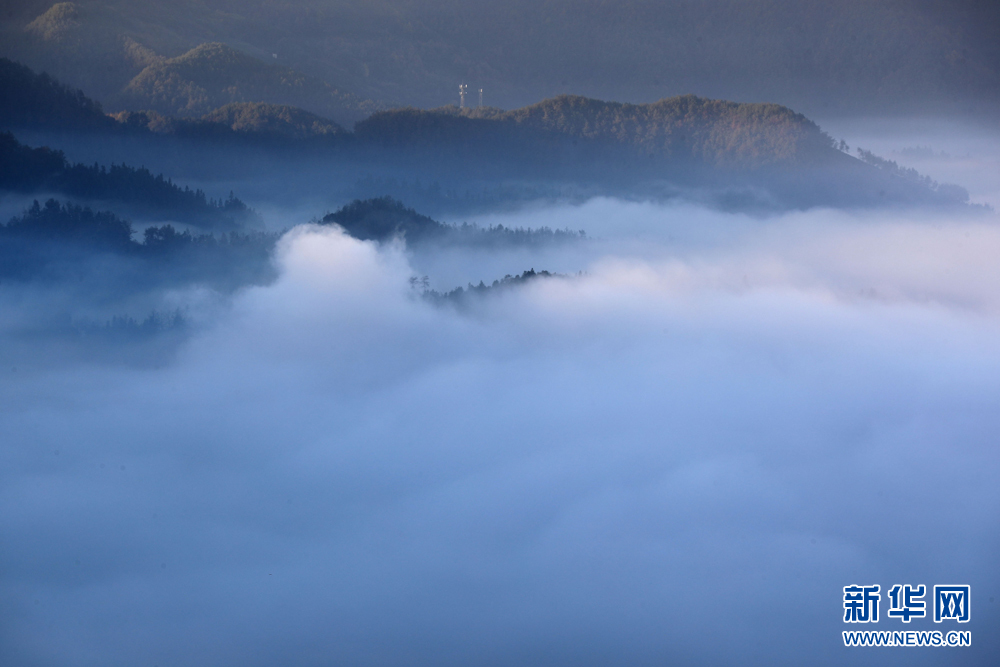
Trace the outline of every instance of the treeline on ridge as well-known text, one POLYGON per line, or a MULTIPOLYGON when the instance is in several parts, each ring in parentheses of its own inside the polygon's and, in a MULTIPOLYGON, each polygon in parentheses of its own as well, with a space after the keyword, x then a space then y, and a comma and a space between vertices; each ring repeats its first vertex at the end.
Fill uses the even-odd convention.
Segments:
POLYGON ((193 234, 188 231, 179 231, 171 225, 151 226, 144 230, 141 242, 136 241, 131 223, 109 212, 50 199, 41 204, 36 200, 27 210, 0 226, 0 279, 21 281, 42 280, 64 280, 70 277, 121 271, 130 278, 116 288, 126 290, 139 285, 203 282, 225 289, 233 289, 241 285, 265 282, 275 277, 270 255, 279 234, 255 231, 214 234, 193 234), (94 265, 94 270, 88 273, 86 266, 94 265))
POLYGON ((346 133, 343 127, 333 121, 293 106, 252 102, 237 102, 226 104, 199 117, 178 118, 154 111, 125 111, 107 115, 99 102, 89 98, 81 91, 62 84, 45 73, 36 73, 26 66, 5 58, 0 58, 0 129, 36 129, 84 132, 168 135, 199 140, 232 141, 247 140, 270 141, 325 138, 346 133))
POLYGON ((256 214, 231 193, 227 200, 210 200, 202 190, 180 187, 161 174, 154 176, 148 169, 113 164, 109 167, 98 165, 70 164, 63 152, 45 147, 34 148, 21 144, 10 132, 0 132, 0 190, 23 193, 50 192, 90 201, 119 202, 128 205, 129 210, 137 214, 167 217, 196 226, 222 228, 234 228, 256 219, 256 214))
POLYGON ((501 225, 482 227, 476 224, 464 223, 460 225, 445 224, 420 213, 389 196, 362 200, 354 200, 337 211, 326 215, 320 220, 321 224, 338 224, 352 237, 363 240, 385 241, 400 237, 410 245, 419 245, 431 243, 473 246, 525 245, 581 240, 585 238, 584 231, 556 230, 545 227, 537 229, 509 228, 501 225))
POLYGON ((537 279, 558 277, 563 278, 567 276, 543 270, 536 272, 533 268, 516 275, 507 274, 501 279, 494 280, 490 285, 481 281, 477 284, 470 283, 464 288, 460 286, 445 292, 440 292, 428 288, 428 278, 411 277, 410 283, 412 289, 423 288, 419 295, 425 300, 438 305, 450 305, 458 307, 465 307, 471 304, 473 300, 486 296, 497 295, 508 289, 526 284, 537 279))
POLYGON ((404 144, 419 141, 430 143, 463 142, 473 149, 482 142, 504 143, 520 135, 530 139, 545 134, 609 146, 628 147, 632 156, 659 157, 697 161, 720 166, 759 166, 785 161, 816 161, 833 154, 834 141, 803 115, 777 104, 740 103, 682 95, 647 104, 607 102, 574 95, 562 95, 529 106, 508 111, 490 108, 460 108, 453 106, 427 111, 407 109, 378 112, 356 126, 356 134, 378 143, 404 144))

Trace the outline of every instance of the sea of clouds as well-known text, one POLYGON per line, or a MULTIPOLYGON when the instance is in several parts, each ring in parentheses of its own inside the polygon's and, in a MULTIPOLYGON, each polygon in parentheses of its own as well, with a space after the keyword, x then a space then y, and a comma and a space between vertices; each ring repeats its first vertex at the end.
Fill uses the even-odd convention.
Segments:
MULTIPOLYGON (((245 290, 196 318, 190 338, 164 364, 28 363, 0 370, 0 663, 19 666, 492 665, 985 665, 999 650, 1000 547, 1000 229, 993 214, 807 211, 762 218, 686 206, 600 200, 488 217, 480 223, 585 229, 589 242, 531 250, 422 252, 357 241, 330 227, 296 226, 279 243, 277 283, 245 290), (971 584, 971 649, 846 649, 841 638, 844 585, 971 584), (530 268, 563 272, 456 307, 429 304, 412 289, 409 277, 426 274, 438 290, 530 268)), ((918 620, 908 626, 884 618, 874 629, 953 629, 918 620)))

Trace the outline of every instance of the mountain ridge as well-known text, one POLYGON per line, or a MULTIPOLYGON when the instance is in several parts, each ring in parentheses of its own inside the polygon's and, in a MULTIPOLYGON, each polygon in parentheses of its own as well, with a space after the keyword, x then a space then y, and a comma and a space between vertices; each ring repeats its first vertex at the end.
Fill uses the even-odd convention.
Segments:
POLYGON ((335 120, 340 124, 351 124, 387 106, 382 103, 362 99, 352 94, 343 92, 320 80, 285 67, 264 62, 223 43, 214 42, 201 44, 178 57, 156 61, 148 65, 124 87, 119 104, 131 109, 146 109, 184 117, 199 117, 232 103, 265 103, 299 108, 314 114, 335 120))
MULTIPOLYGON (((480 114, 477 109, 458 109, 456 114, 471 118, 482 117, 540 130, 556 131, 573 137, 614 141, 646 153, 653 152, 666 155, 687 154, 720 164, 754 160, 773 161, 796 158, 803 150, 831 148, 832 140, 813 121, 789 108, 774 103, 744 103, 704 98, 689 94, 671 97, 644 104, 598 100, 578 95, 561 95, 521 108, 498 113, 494 109, 480 114)), ((443 111, 455 115, 455 107, 443 111)))

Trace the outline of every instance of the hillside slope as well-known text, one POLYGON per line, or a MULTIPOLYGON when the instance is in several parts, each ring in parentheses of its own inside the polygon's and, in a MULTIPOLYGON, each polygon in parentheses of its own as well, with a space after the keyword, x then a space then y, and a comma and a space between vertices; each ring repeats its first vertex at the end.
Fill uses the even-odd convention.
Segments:
POLYGON ((105 130, 114 128, 114 122, 104 114, 100 104, 84 95, 82 91, 74 89, 57 81, 45 73, 37 74, 28 67, 5 58, 0 59, 0 128, 21 127, 41 127, 49 129, 88 130, 105 130))
MULTIPOLYGON (((607 140, 633 147, 647 154, 688 156, 716 164, 758 165, 790 160, 817 159, 831 149, 833 143, 814 122, 786 107, 775 104, 752 104, 702 98, 691 95, 672 97, 648 104, 632 104, 600 101, 579 96, 564 95, 503 114, 498 118, 523 126, 554 131, 584 138, 607 140)), ((468 110, 468 115, 475 116, 475 110, 468 110)))
POLYGON ((30 129, 119 133, 123 131, 149 131, 161 134, 189 134, 204 138, 234 135, 274 140, 295 140, 313 138, 328 138, 345 135, 347 131, 335 122, 296 107, 253 102, 230 103, 197 118, 179 118, 150 110, 105 114, 100 104, 81 92, 63 84, 44 73, 36 73, 22 64, 0 57, 0 128, 21 130, 30 129))
POLYGON ((0 132, 0 193, 13 192, 28 194, 58 194, 85 202, 100 202, 114 205, 118 211, 132 215, 173 220, 208 229, 234 229, 246 224, 260 224, 259 216, 231 193, 227 200, 212 200, 202 191, 179 186, 161 174, 155 175, 145 168, 134 168, 121 163, 109 166, 74 164, 67 160, 63 152, 46 147, 34 148, 21 144, 10 132, 0 132))
POLYGON ((264 62, 220 42, 200 45, 178 57, 155 62, 147 66, 127 84, 120 99, 123 106, 132 109, 148 109, 167 114, 191 117, 200 116, 232 103, 263 103, 297 107, 318 115, 333 119, 342 124, 350 124, 381 108, 379 104, 338 90, 320 80, 280 66, 264 62))
MULTIPOLYGON (((12 6, 0 11, 0 56, 28 64, 34 69, 47 72, 101 101, 106 109, 113 111, 151 109, 163 114, 197 117, 231 103, 257 102, 299 107, 347 126, 376 110, 390 108, 390 104, 369 100, 335 87, 318 77, 289 68, 286 60, 278 64, 273 54, 238 39, 219 40, 220 32, 197 20, 200 10, 197 3, 146 4, 141 2, 119 6, 112 2, 59 2, 36 14, 46 4, 30 0, 12 0, 12 6)), ((236 15, 227 11, 220 14, 238 22, 236 15)))
POLYGON ((700 162, 717 166, 753 167, 792 162, 818 162, 839 153, 816 124, 788 108, 773 104, 744 104, 685 95, 646 104, 629 104, 565 95, 512 111, 447 107, 429 111, 410 109, 381 112, 358 124, 355 132, 363 138, 399 146, 428 144, 457 145, 476 150, 512 150, 523 141, 546 145, 558 138, 569 139, 574 146, 586 141, 595 149, 611 147, 626 149, 632 157, 641 156, 700 162))
POLYGON ((201 122, 221 124, 236 132, 252 134, 263 134, 283 137, 291 139, 302 139, 346 134, 346 130, 335 122, 292 106, 249 102, 247 103, 230 103, 201 117, 201 122))

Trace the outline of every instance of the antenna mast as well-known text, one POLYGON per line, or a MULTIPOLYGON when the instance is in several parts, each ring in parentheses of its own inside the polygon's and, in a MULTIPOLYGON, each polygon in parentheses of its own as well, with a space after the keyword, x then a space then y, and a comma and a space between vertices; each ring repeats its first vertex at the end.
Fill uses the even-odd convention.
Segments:
POLYGON ((460 84, 459 88, 460 92, 460 108, 465 108, 466 97, 468 85, 464 84, 460 84))
POLYGON ((483 90, 481 87, 478 91, 479 95, 478 106, 481 107, 483 106, 483 90))

